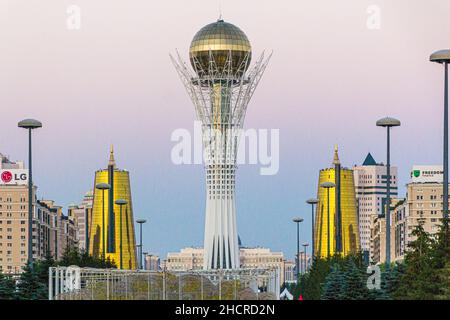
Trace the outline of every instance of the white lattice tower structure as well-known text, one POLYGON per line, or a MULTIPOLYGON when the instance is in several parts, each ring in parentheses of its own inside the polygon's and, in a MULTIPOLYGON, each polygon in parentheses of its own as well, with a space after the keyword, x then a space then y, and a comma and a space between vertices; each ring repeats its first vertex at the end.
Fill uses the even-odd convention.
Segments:
POLYGON ((249 68, 251 57, 250 45, 245 35, 242 31, 233 25, 220 20, 215 23, 208 25, 199 31, 191 44, 190 55, 191 64, 194 72, 183 61, 178 53, 176 58, 171 56, 172 61, 195 107, 197 117, 202 123, 202 130, 204 154, 204 160, 206 172, 206 209, 204 243, 204 269, 234 269, 239 268, 239 257, 238 238, 236 222, 235 183, 236 162, 239 140, 245 117, 247 106, 261 78, 270 58, 264 59, 264 52, 253 67, 249 68), (246 40, 245 46, 238 46, 233 43, 246 40))

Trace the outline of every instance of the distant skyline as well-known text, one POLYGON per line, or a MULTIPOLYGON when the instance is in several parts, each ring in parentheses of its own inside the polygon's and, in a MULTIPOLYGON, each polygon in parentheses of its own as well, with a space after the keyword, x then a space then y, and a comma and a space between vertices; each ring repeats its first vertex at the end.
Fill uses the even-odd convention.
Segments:
POLYGON ((264 49, 275 52, 248 109, 245 128, 280 129, 280 166, 277 176, 260 176, 258 165, 239 165, 236 186, 238 232, 244 245, 269 247, 272 251, 283 251, 286 257, 292 259, 295 252, 295 225, 290 221, 294 215, 305 219, 301 228, 301 242, 310 242, 310 208, 304 200, 316 196, 319 170, 331 166, 334 144, 338 145, 342 164, 347 167, 362 163, 369 151, 377 162, 385 162, 385 131, 375 126, 376 120, 387 115, 402 120, 402 126, 392 131, 392 164, 399 168, 399 195, 403 197, 413 164, 442 164, 443 69, 428 61, 429 55, 439 49, 450 48, 450 2, 446 0, 414 1, 400 0, 295 1, 247 0, 198 1, 192 2, 177 0, 152 2, 141 0, 56 1, 0 0, 0 105, 3 111, 0 129, 0 152, 16 160, 27 160, 27 136, 16 124, 24 118, 37 118, 44 126, 34 133, 34 180, 38 187, 38 196, 53 200, 67 208, 68 204, 81 202, 84 194, 93 187, 95 171, 107 166, 109 145, 114 144, 117 166, 129 170, 135 218, 146 218, 143 250, 161 255, 189 246, 203 246, 205 178, 202 165, 175 165, 170 161, 171 133, 178 128, 193 130, 195 112, 168 56, 177 49, 186 61, 190 42, 200 28, 218 18, 220 5, 223 19, 238 26, 248 35, 256 58, 264 49), (72 31, 67 28, 67 8, 74 3, 81 9, 81 29, 72 31), (380 30, 367 29, 368 9, 370 5, 378 5, 381 15, 380 30))

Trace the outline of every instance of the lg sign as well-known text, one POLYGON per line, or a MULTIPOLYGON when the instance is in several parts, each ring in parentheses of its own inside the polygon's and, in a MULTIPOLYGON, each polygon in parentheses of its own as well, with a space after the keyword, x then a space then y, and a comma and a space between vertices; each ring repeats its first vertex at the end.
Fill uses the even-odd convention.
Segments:
POLYGON ((0 170, 0 179, 2 184, 13 184, 22 185, 27 184, 28 180, 28 174, 27 170, 19 169, 15 170, 0 170))

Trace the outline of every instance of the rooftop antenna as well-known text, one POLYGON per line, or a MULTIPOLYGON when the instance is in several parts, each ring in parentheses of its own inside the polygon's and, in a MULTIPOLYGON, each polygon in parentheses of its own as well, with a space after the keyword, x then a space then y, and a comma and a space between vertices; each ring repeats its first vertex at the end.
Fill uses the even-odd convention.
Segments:
POLYGON ((219 17, 218 21, 223 21, 222 16, 222 15, 221 0, 220 2, 219 0, 219 17))

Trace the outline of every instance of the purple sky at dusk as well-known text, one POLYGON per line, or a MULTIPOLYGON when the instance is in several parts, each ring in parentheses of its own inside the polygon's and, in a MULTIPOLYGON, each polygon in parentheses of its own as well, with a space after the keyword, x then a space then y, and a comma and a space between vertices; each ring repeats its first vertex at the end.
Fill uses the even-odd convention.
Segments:
POLYGON ((193 129, 194 108, 169 58, 177 48, 187 61, 190 40, 200 28, 218 18, 220 1, 224 20, 240 26, 251 42, 255 59, 265 49, 275 53, 249 106, 245 128, 280 129, 280 170, 276 176, 259 176, 259 166, 240 166, 237 175, 237 199, 238 231, 245 246, 259 245, 282 251, 291 259, 295 250, 295 227, 290 218, 297 215, 305 217, 301 242, 310 241, 310 209, 304 201, 315 195, 319 170, 331 164, 334 143, 339 145, 341 160, 346 167, 361 163, 369 150, 380 163, 385 157, 385 131, 375 126, 375 120, 388 115, 399 118, 403 125, 392 134, 392 163, 399 166, 399 184, 407 184, 412 164, 440 164, 442 160, 443 68, 427 61, 433 51, 450 47, 450 2, 446 0, 348 0, 344 1, 254 0, 129 1, 119 0, 0 0, 0 151, 15 160, 26 160, 26 133, 17 128, 17 121, 29 117, 41 120, 45 126, 34 134, 34 178, 40 197, 51 199, 64 206, 81 200, 85 192, 93 187, 94 171, 107 165, 110 143, 114 144, 118 166, 131 172, 135 218, 149 218, 144 237, 146 251, 163 255, 186 246, 203 244, 204 212, 204 171, 201 165, 174 166, 170 159, 172 131, 178 128, 193 129), (68 5, 81 7, 81 30, 68 30, 66 26, 68 5), (369 30, 366 25, 369 5, 378 5, 381 10, 381 30, 369 30))

